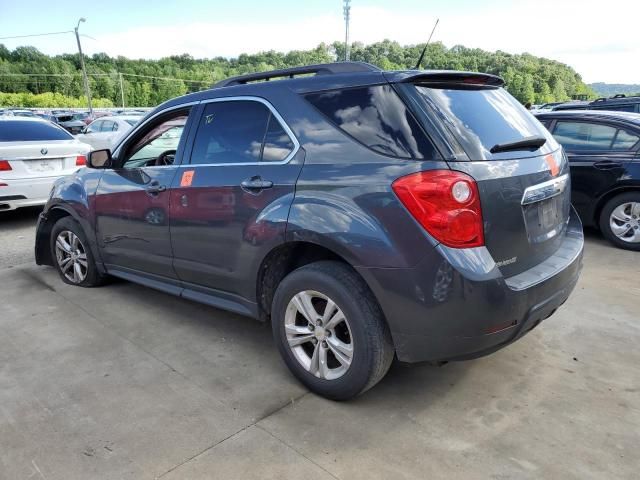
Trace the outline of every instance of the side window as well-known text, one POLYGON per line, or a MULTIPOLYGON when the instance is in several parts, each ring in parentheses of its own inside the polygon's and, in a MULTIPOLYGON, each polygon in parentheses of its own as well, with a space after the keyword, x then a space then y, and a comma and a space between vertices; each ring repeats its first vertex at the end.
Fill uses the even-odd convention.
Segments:
POLYGON ((104 121, 95 121, 89 126, 88 131, 89 133, 94 132, 100 132, 102 128, 103 122, 104 121))
POLYGON ((611 146, 616 134, 616 128, 605 125, 583 122, 558 121, 554 130, 553 135, 559 143, 569 150, 578 151, 610 150, 611 146))
POLYGON ((206 105, 198 126, 191 158, 191 164, 212 164, 251 163, 263 161, 282 161, 290 154, 294 147, 291 139, 287 134, 278 120, 272 114, 268 107, 258 101, 229 101, 213 102, 206 105))
POLYGON ((179 110, 163 116, 158 120, 149 123, 142 128, 123 151, 121 166, 127 169, 151 166, 169 166, 173 165, 175 157, 189 114, 189 110, 179 110))
POLYGON ((102 127, 101 131, 104 132, 110 132, 112 131, 115 124, 115 122, 108 120, 106 120, 102 122, 102 127))
POLYGON ((439 157, 435 149, 401 99, 390 86, 374 86, 331 91, 306 95, 305 98, 342 130, 369 148, 381 154, 402 158, 432 159, 439 157))
POLYGON ((113 122, 112 132, 113 131, 117 131, 119 127, 118 123, 117 122, 113 122))
POLYGON ((619 129, 612 148, 615 150, 627 150, 631 149, 634 145, 640 141, 640 137, 636 134, 631 133, 625 130, 619 129))
POLYGON ((269 162, 277 162, 282 161, 294 150, 294 145, 291 139, 278 120, 273 114, 270 114, 267 129, 264 140, 262 157, 262 161, 269 162))

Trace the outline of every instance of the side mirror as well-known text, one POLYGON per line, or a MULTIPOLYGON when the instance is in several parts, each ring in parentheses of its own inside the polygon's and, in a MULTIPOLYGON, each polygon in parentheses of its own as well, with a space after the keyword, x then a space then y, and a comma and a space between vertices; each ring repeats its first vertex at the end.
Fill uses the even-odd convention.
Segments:
POLYGON ((88 154, 87 165, 89 168, 100 169, 110 168, 112 164, 112 157, 110 149, 104 149, 102 150, 97 150, 93 151, 88 154))

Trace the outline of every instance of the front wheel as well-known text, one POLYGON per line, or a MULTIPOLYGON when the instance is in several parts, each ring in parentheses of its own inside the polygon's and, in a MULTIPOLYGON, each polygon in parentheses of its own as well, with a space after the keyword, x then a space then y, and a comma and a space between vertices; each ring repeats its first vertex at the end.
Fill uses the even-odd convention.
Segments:
POLYGON ((603 234, 610 242, 620 248, 637 251, 640 251, 640 192, 628 192, 617 196, 608 201, 602 210, 600 217, 600 227, 603 234))
POLYGON ((80 225, 72 217, 64 217, 57 221, 52 229, 50 246, 56 269, 64 282, 75 286, 90 287, 97 286, 103 283, 105 278, 99 273, 87 239, 80 225))
POLYGON ((277 288, 272 307, 272 325, 274 338, 284 361, 295 376, 312 391, 333 400, 346 400, 366 391, 382 379, 390 367, 394 353, 390 334, 378 303, 360 277, 348 266, 338 262, 322 261, 299 268, 287 276, 277 288))

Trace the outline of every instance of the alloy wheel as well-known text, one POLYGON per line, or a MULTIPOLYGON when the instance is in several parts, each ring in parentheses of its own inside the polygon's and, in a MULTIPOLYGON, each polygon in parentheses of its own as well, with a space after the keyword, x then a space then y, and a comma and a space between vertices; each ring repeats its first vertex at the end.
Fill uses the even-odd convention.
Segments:
POLYGON ((340 308, 327 296, 319 292, 308 290, 297 293, 290 301, 285 312, 284 326, 288 345, 295 358, 306 371, 320 379, 329 380, 334 380, 341 377, 348 371, 353 359, 354 349, 350 326, 346 317, 340 308))
POLYGON ((63 230, 58 235, 56 239, 55 248, 56 259, 60 270, 66 279, 75 284, 79 284, 87 278, 88 269, 87 254, 84 246, 77 235, 68 230, 63 230))
POLYGON ((640 202, 625 202, 616 207, 612 212, 610 216, 609 222, 611 230, 616 237, 625 242, 632 243, 640 243, 640 202))

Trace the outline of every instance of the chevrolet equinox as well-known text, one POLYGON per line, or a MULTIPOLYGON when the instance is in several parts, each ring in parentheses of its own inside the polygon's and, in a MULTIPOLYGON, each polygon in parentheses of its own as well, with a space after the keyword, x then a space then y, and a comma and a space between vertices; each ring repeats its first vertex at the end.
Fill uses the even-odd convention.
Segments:
POLYGON ((110 275, 271 323, 275 342, 288 368, 307 388, 331 399, 348 399, 365 391, 382 379, 394 358, 404 362, 438 362, 475 358, 492 352, 525 335, 566 301, 577 281, 582 265, 583 237, 580 220, 571 206, 569 167, 565 154, 552 135, 503 88, 502 78, 487 74, 449 71, 383 71, 367 63, 349 62, 293 68, 229 78, 206 90, 167 101, 148 114, 112 150, 92 151, 84 168, 56 182, 38 224, 35 251, 37 264, 55 265, 63 282, 84 287, 98 286, 110 275))

